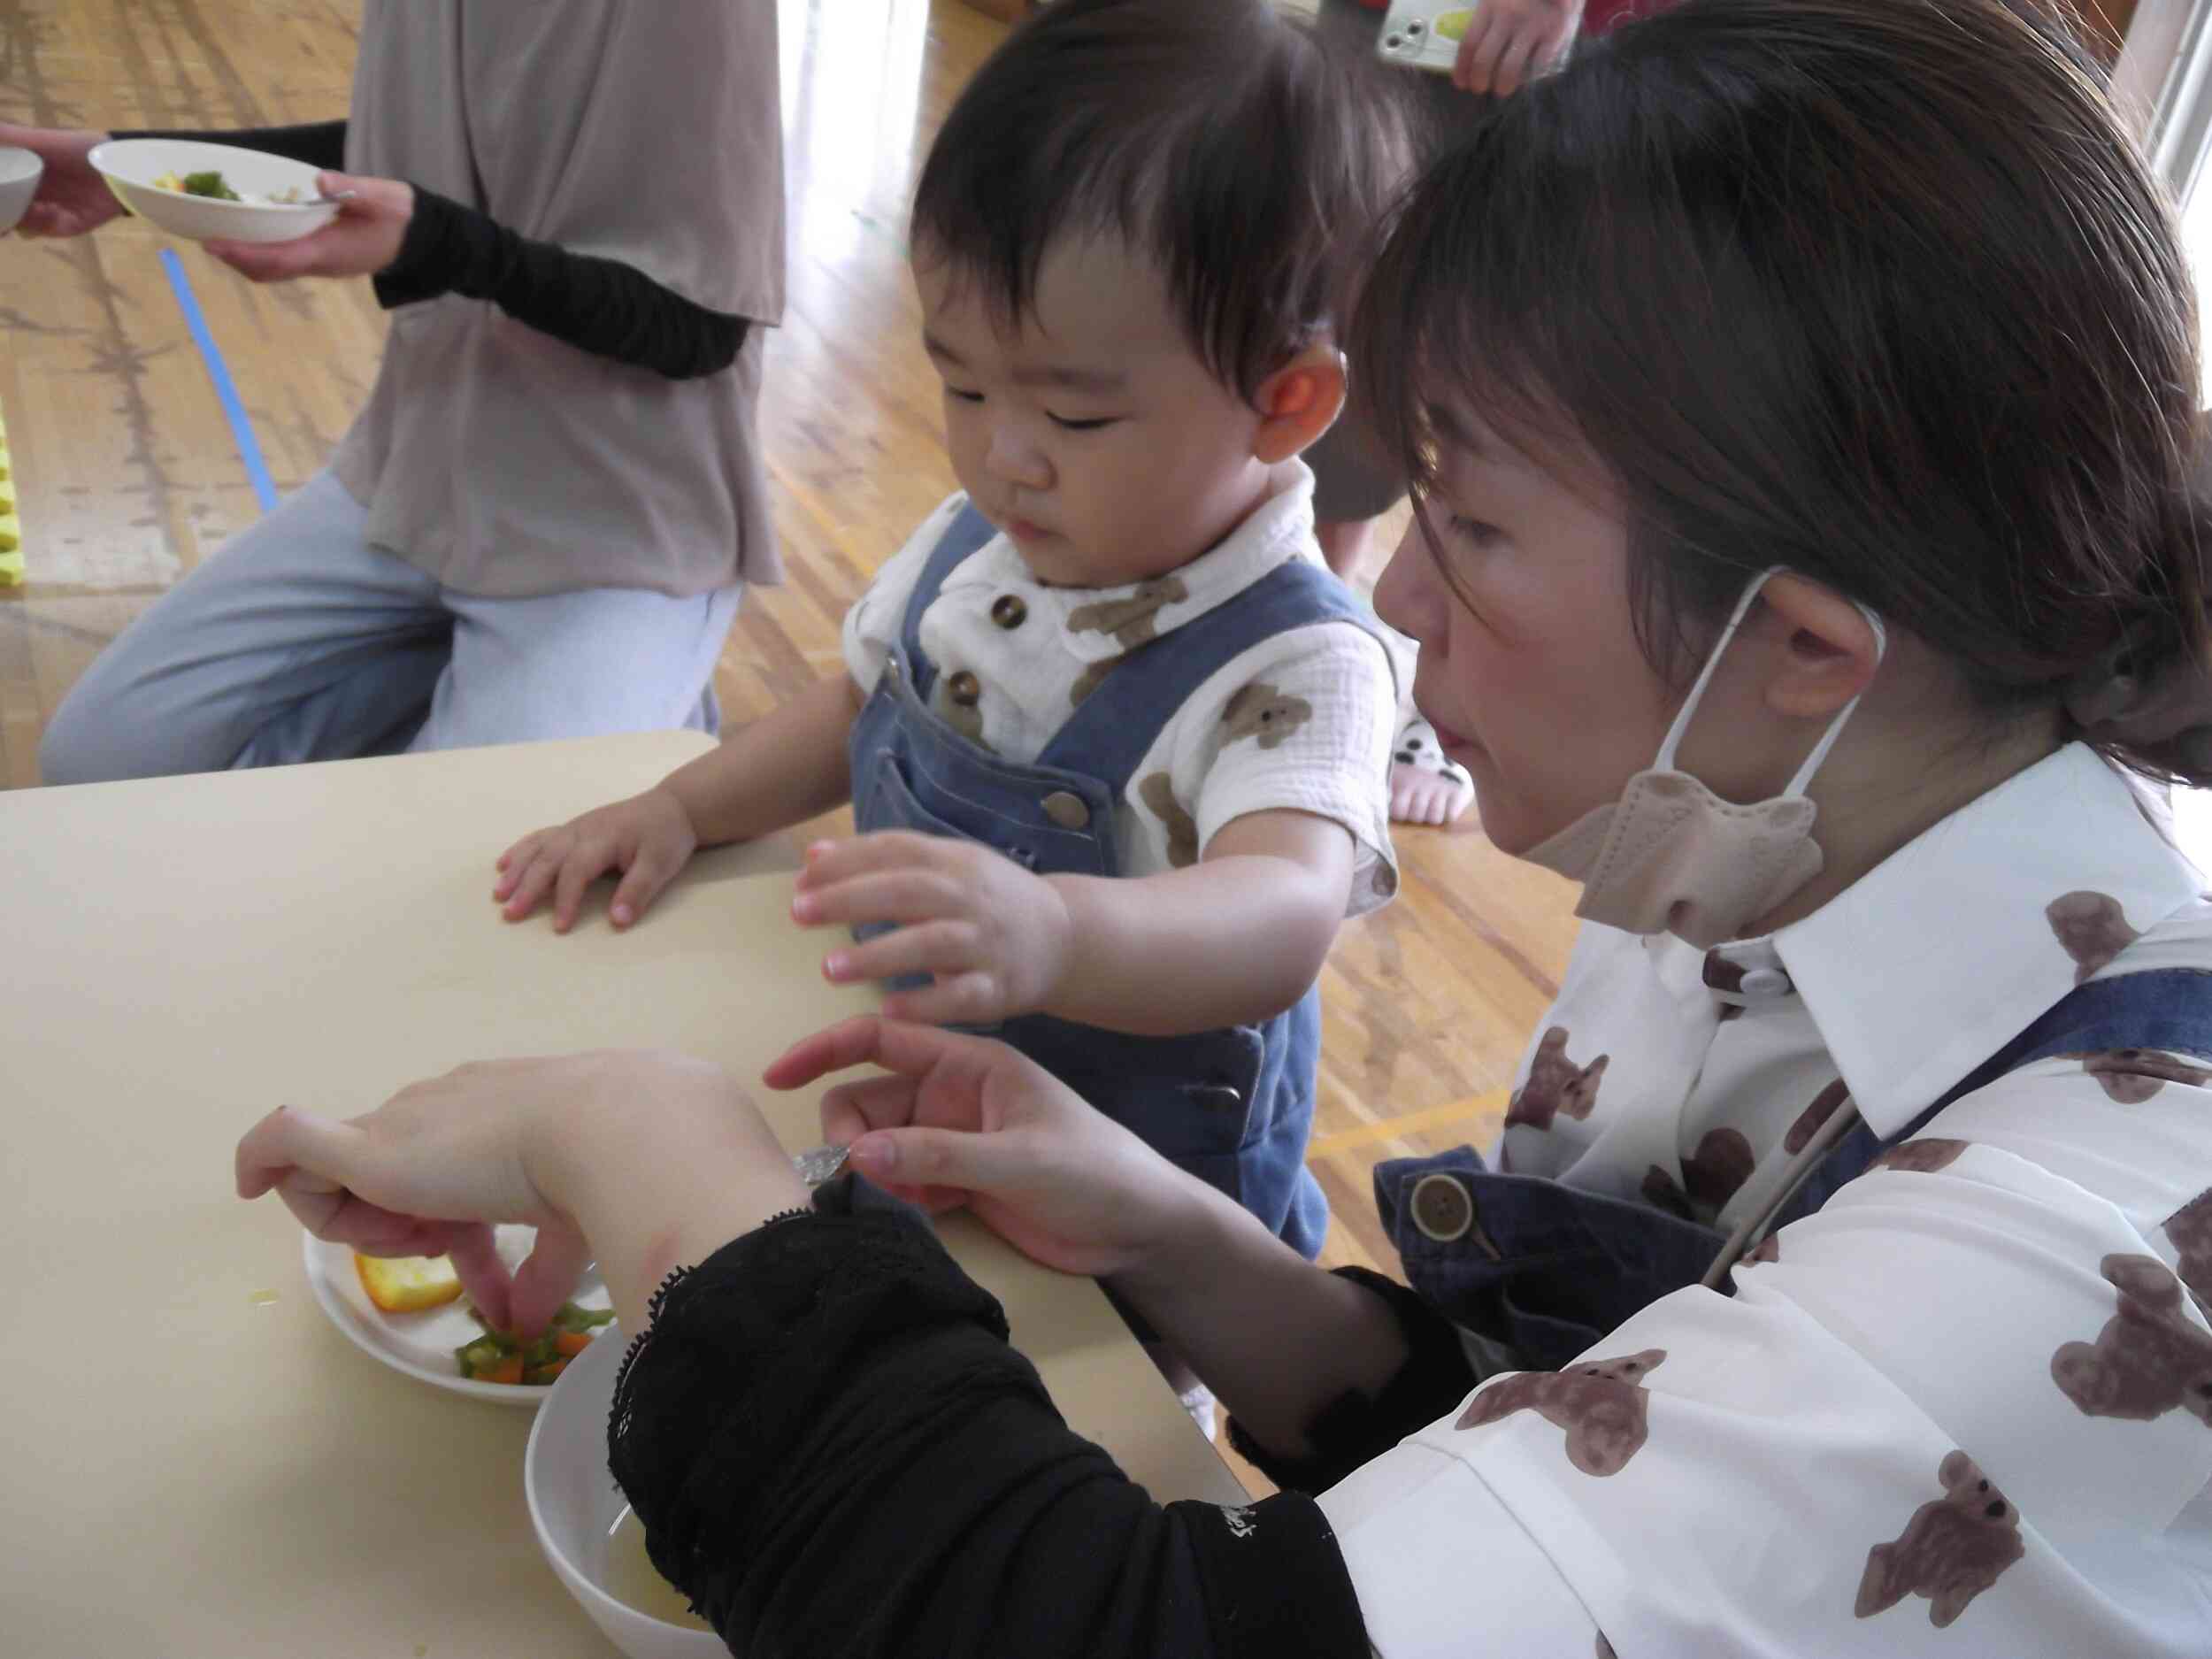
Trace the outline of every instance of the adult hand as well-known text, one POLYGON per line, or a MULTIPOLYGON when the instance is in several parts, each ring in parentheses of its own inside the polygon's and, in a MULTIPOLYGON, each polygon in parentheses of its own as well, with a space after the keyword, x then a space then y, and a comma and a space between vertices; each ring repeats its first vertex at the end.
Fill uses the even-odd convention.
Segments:
POLYGON ((525 920, 550 893, 556 933, 565 933, 574 924, 587 887, 602 874, 618 870, 623 875, 610 902, 610 918, 617 929, 628 926, 684 867, 697 849, 697 837, 687 811, 673 794, 658 787, 580 815, 565 826, 532 833, 499 856, 494 895, 508 921, 525 920))
POLYGON ((203 244, 210 254, 257 283, 288 280, 304 276, 357 277, 380 273, 397 258, 414 211, 414 190, 403 181, 325 173, 318 174, 318 188, 326 196, 350 193, 335 219, 311 234, 285 242, 261 244, 216 239, 203 244))
POLYGON ((1582 15, 1584 0, 1483 0, 1459 46, 1452 73, 1453 84, 1465 91, 1508 97, 1529 80, 1555 66, 1572 41, 1582 15))
POLYGON ((89 151, 110 137, 107 133, 38 128, 0 123, 0 144, 35 151, 43 162, 43 173, 32 204, 17 227, 19 234, 29 237, 65 237, 87 234, 121 214, 123 208, 106 182, 88 164, 89 151))
POLYGON ((627 1327, 635 1330, 655 1283, 677 1261, 694 1260, 771 1215, 805 1202, 804 1187, 749 1099, 720 1069, 678 1056, 617 1051, 472 1064, 406 1088, 368 1114, 340 1122, 288 1107, 272 1112, 244 1136, 235 1152, 236 1191, 249 1200, 273 1190, 315 1236, 375 1255, 449 1254, 473 1302, 493 1325, 534 1336, 569 1295, 595 1248, 627 1327), (511 1279, 492 1248, 488 1223, 525 1222, 539 1228, 534 1254, 511 1279))
POLYGON ((985 1039, 868 1016, 856 1018, 804 1040, 772 1064, 763 1079, 770 1087, 787 1090, 859 1064, 880 1065, 888 1074, 841 1082, 821 1102, 825 1140, 849 1146, 852 1167, 885 1189, 934 1210, 964 1205, 1025 1254, 1057 1271, 1103 1277, 1128 1271, 1171 1241, 1202 1187, 1018 1052, 985 1039))
POLYGON ((809 847, 792 907, 793 918, 805 926, 897 923, 897 930, 863 945, 838 948, 825 959, 824 974, 835 984, 877 980, 913 973, 932 973, 936 984, 887 997, 884 1011, 894 1018, 932 1023, 984 1024, 1047 1007, 1056 996, 1069 959, 1071 927, 1067 908, 1055 887, 993 849, 942 837, 893 830, 809 847))

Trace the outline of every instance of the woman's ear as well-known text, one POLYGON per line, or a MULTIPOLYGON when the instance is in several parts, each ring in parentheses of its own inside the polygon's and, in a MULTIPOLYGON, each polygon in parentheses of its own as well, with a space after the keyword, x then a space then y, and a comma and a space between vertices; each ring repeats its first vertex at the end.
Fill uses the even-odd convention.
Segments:
POLYGON ((1345 402, 1347 377, 1344 356, 1332 344, 1320 343, 1306 348, 1263 380, 1252 401, 1261 420, 1252 445, 1255 458, 1271 465, 1298 455, 1322 436, 1336 419, 1345 402))
POLYGON ((1769 578, 1759 595, 1772 615, 1768 628, 1779 647, 1768 670, 1763 695, 1767 708, 1786 716, 1809 718, 1832 716, 1871 684, 1881 659, 1883 644, 1875 626, 1855 604, 1827 588, 1785 571, 1769 578))

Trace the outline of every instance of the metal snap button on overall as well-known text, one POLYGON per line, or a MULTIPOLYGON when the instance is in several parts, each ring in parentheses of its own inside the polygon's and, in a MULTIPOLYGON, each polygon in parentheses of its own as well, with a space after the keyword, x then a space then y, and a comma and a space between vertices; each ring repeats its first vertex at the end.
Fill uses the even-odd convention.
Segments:
POLYGON ((964 708, 973 708, 979 701, 981 687, 979 679, 973 672, 964 670, 951 675, 947 683, 947 690, 949 700, 956 705, 964 708))
POLYGON ((1079 796, 1069 791, 1056 791, 1044 796, 1041 805, 1046 814, 1055 824, 1066 830, 1079 831, 1088 826, 1091 816, 1088 807, 1079 796))
POLYGON ((1457 1177, 1442 1171, 1431 1171, 1416 1182, 1410 1199, 1410 1214, 1417 1229, 1428 1239, 1440 1244, 1455 1243, 1464 1238, 1473 1227, 1474 1208, 1471 1195, 1457 1177))
POLYGON ((991 619, 1000 628, 1010 631, 1018 627, 1025 621, 1028 613, 1025 600, 1017 595, 1008 594, 997 597, 992 604, 990 611, 991 619))

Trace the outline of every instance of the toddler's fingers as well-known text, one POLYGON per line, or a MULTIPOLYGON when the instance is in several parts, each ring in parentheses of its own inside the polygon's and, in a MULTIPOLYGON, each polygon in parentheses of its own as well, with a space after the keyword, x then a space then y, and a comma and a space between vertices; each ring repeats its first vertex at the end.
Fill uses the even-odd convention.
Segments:
POLYGON ((824 976, 833 984, 865 983, 911 973, 945 974, 978 966, 979 937, 973 923, 951 918, 909 925, 863 944, 833 950, 824 959, 824 976))
POLYGON ((510 890, 503 913, 508 921, 525 920, 537 910, 558 873, 563 861, 557 852, 542 844, 531 852, 528 862, 510 874, 510 890))
MULTIPOLYGON (((519 840, 500 855, 495 864, 495 872, 507 872, 512 868, 517 873, 527 865, 543 838, 542 832, 534 832, 519 840)), ((509 882, 501 884, 502 887, 511 883, 511 876, 509 882)))
POLYGON ((997 975, 987 970, 974 969, 953 975, 939 977, 934 984, 910 991, 900 991, 886 998, 883 1010, 888 1018, 921 1024, 984 1025, 1010 1013, 997 975))
POLYGON ((996 1133, 934 1128, 911 1127, 874 1132, 852 1144, 850 1164, 876 1184, 900 1189, 948 1189, 956 1194, 990 1192, 1025 1171, 1027 1163, 1019 1148, 1004 1146, 1005 1136, 996 1133))
POLYGON ((900 924, 924 922, 951 914, 962 908, 964 890, 952 876, 935 871, 910 868, 849 876, 830 884, 802 888, 792 898, 792 915, 802 926, 884 922, 900 924))
POLYGON ((1505 28, 1490 8, 1479 8, 1455 57, 1454 80, 1463 90, 1479 94, 1490 92, 1498 55, 1504 45, 1505 28))
POLYGON ((283 1179, 297 1171, 336 1193, 345 1186, 344 1176, 365 1141, 359 1129, 280 1105, 260 1120, 242 1138, 234 1152, 235 1190, 242 1198, 253 1199, 276 1187, 283 1179))
POLYGON ((680 868, 680 862, 669 859, 649 849, 641 849, 618 883, 610 902, 610 918, 617 928, 629 926, 650 904, 680 868))
POLYGON ((1519 89, 1525 77, 1538 42, 1537 32, 1532 25, 1524 28, 1507 46, 1500 60, 1494 81, 1494 89, 1500 96, 1509 96, 1519 89))
POLYGON ((480 1224, 469 1224, 455 1228, 446 1252, 461 1282, 465 1296, 493 1328, 503 1331, 513 1330, 512 1276, 496 1249, 492 1227, 480 1224))
POLYGON ((616 863, 611 849, 603 844, 585 843, 578 845, 563 862, 555 881, 553 901, 554 931, 565 933, 574 924, 588 887, 616 863))
POLYGON ((906 866, 940 863, 944 850, 957 844, 942 838, 909 831, 875 831, 844 839, 818 841, 806 848, 799 884, 803 889, 817 887, 856 875, 906 866))

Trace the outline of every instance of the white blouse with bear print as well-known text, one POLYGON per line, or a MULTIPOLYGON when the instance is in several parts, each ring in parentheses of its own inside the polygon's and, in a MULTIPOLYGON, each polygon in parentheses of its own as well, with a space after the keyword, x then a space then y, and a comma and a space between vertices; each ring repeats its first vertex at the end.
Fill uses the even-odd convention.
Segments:
MULTIPOLYGON (((1119 821, 1124 876, 1146 876, 1194 864, 1222 826, 1259 810, 1295 810, 1341 824, 1356 843, 1348 916, 1376 910, 1396 891, 1397 873, 1388 828, 1390 757, 1398 706, 1394 664, 1377 637, 1360 627, 1333 621, 1291 629, 1244 651, 1212 675, 1169 721, 1131 776, 1119 821)), ((1297 557, 1320 563, 1312 529, 1312 472, 1296 459, 1273 469, 1269 497, 1219 544, 1163 578, 1108 589, 1073 589, 1039 582, 1008 537, 998 535, 958 566, 921 618, 921 643, 937 669, 931 710, 989 751, 1020 765, 1034 762, 1072 711, 1127 652, 1235 599, 1279 565, 1297 557), (954 680, 971 678, 969 698, 954 701, 954 680)), ((899 645, 909 603, 930 556, 967 499, 956 493, 940 506, 887 563, 847 616, 842 632, 846 665, 864 694, 873 691, 891 651, 899 645)))
MULTIPOLYGON (((1872 1655, 2207 1659, 2212 1643, 2212 1071, 2186 1058, 2134 1051, 2039 1061, 1955 1102, 1907 1143, 1913 1152, 1867 1172, 1735 1269, 1732 1299, 1693 1287, 1654 1302, 1591 1350, 1603 1375, 1493 1379, 1458 1408, 1322 1496, 1383 1659, 1498 1654, 1536 1659, 1872 1655), (1613 1456, 1572 1460, 1569 1448, 1591 1425, 1618 1432, 1613 1456)), ((1747 972, 1737 995, 1709 989, 1702 951, 1586 926, 1523 1071, 1494 1163, 1732 1226, 1846 1096, 1880 1136, 1893 1136, 2081 981, 2160 968, 2212 972, 2212 911, 2200 875, 2148 821, 2131 787, 2088 748, 2070 746, 1932 829, 1810 918, 1720 955, 1747 972)))

